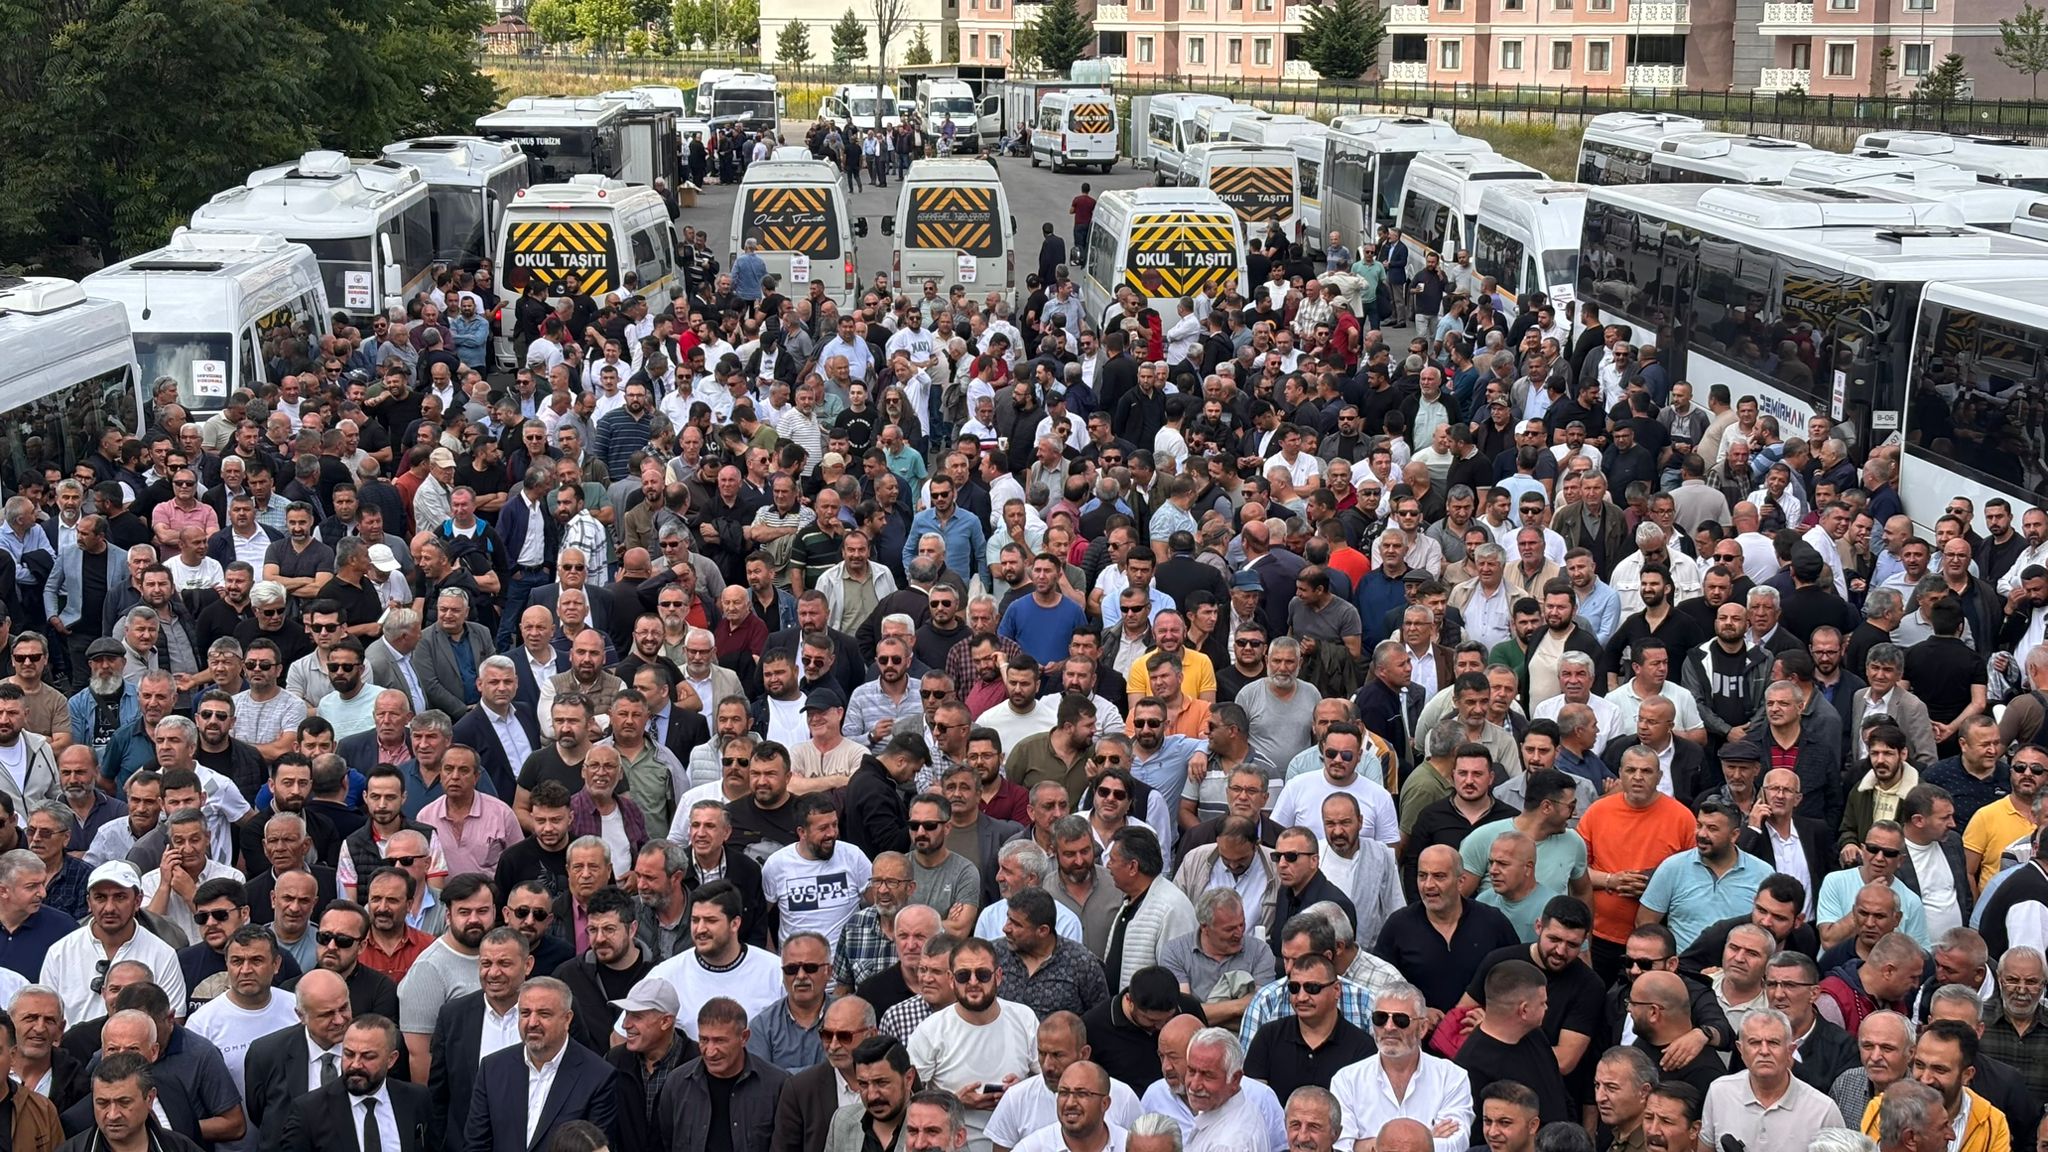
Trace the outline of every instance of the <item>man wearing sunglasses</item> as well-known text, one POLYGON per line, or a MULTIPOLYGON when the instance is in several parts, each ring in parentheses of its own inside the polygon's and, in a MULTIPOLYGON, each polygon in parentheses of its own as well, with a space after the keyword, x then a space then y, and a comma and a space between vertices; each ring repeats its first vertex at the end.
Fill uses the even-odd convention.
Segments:
POLYGON ((1003 974, 992 946, 976 938, 961 943, 953 952, 951 973, 956 995, 954 1004, 931 1015, 913 1034, 908 1045, 913 1064, 932 1071, 930 1085, 953 1093, 967 1109, 968 1130, 979 1138, 1006 1089, 1034 1074, 1037 1022, 1029 1010, 1017 1010, 998 996, 1003 974))
POLYGON ((1456 1065, 1423 1049, 1428 1013, 1421 992, 1410 984, 1398 983, 1379 991, 1369 1023, 1378 1054, 1338 1070, 1329 1088, 1342 1107, 1343 1124, 1338 1146, 1349 1147, 1357 1140, 1371 1140, 1388 1123, 1406 1118, 1428 1128, 1436 1152, 1463 1152, 1471 1143, 1474 1114, 1469 1076, 1456 1065))
MULTIPOLYGON (((1824 947, 1831 949, 1855 939, 1863 922, 1859 907, 1865 889, 1873 885, 1890 889, 1897 898, 1899 921, 1896 929, 1911 937, 1923 947, 1930 946, 1922 900, 1911 888, 1896 879, 1905 848, 1903 829, 1897 821, 1887 820, 1873 823, 1862 841, 1862 859, 1857 868, 1830 872, 1820 884, 1815 921, 1824 947)), ((1774 770, 1766 776, 1766 794, 1773 782, 1785 770, 1774 770)))

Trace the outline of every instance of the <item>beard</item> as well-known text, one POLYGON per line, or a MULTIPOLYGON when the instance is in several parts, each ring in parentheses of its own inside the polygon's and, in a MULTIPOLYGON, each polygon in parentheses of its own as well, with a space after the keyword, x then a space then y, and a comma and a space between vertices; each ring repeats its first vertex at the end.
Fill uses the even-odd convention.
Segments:
POLYGON ((91 690, 96 696, 111 696, 119 694, 123 691, 125 686, 122 676, 117 672, 102 676, 90 676, 88 684, 91 690))

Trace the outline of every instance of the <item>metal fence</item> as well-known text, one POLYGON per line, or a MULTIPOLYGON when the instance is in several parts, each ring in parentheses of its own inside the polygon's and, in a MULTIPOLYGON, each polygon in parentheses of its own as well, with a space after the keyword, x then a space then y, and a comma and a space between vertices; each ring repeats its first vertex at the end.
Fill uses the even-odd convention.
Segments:
MULTIPOLYGON (((1214 77, 1120 76, 1113 83, 1120 96, 1192 91, 1217 94, 1264 106, 1279 106, 1320 119, 1363 110, 1398 109, 1422 114, 1479 115, 1561 125, 1615 110, 1660 111, 1687 115, 1749 131, 1775 131, 1801 125, 1875 129, 1894 128, 2048 136, 2048 101, 1964 99, 1938 104, 1890 96, 1819 96, 1785 93, 1457 85, 1372 82, 1241 80, 1214 77)), ((570 54, 492 55, 483 56, 483 66, 513 77, 584 79, 603 84, 666 80, 689 86, 708 67, 753 67, 766 69, 793 86, 816 86, 875 81, 878 70, 871 63, 841 66, 814 60, 801 67, 734 55, 688 54, 674 57, 570 54)), ((890 77, 920 70, 914 65, 889 68, 890 77)))

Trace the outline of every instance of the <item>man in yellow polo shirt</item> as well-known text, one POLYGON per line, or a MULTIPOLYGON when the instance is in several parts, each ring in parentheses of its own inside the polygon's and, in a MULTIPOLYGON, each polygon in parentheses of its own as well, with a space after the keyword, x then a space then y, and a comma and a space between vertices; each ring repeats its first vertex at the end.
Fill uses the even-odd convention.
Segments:
POLYGON ((2013 753, 2010 769, 2011 793, 1983 807, 1970 819, 1963 836, 1965 866, 1974 876, 1976 888, 1980 892, 2000 870, 2005 852, 2015 843, 2031 839, 2036 831, 2035 804, 2048 777, 2048 749, 2026 744, 2013 753))
POLYGON ((1177 611, 1167 610, 1159 613, 1153 620, 1154 648, 1144 653, 1134 662, 1126 679, 1127 691, 1131 699, 1151 694, 1147 661, 1154 652, 1178 653, 1182 661, 1182 693, 1189 698, 1213 703, 1216 699, 1217 685, 1213 664, 1209 657, 1185 646, 1186 628, 1184 619, 1177 611))

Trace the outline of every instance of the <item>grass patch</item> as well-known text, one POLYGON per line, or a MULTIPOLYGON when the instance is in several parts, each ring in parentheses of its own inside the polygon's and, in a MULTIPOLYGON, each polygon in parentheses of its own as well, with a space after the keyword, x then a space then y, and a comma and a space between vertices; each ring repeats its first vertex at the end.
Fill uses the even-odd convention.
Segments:
POLYGON ((1461 134, 1485 140, 1499 153, 1539 169, 1558 180, 1573 180, 1576 175, 1580 132, 1544 124, 1484 122, 1464 119, 1456 124, 1461 134))

